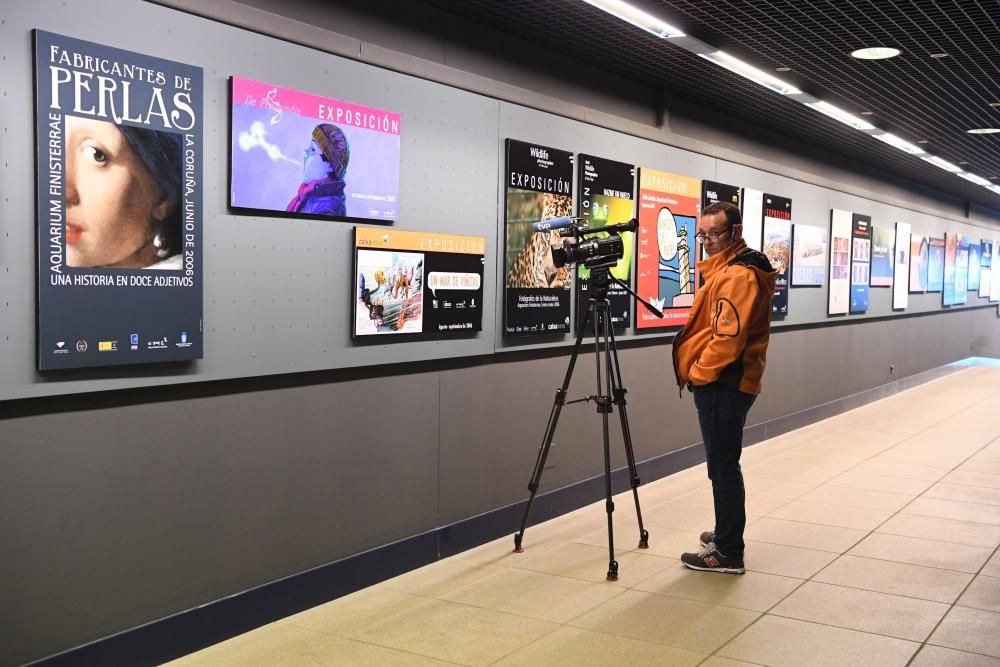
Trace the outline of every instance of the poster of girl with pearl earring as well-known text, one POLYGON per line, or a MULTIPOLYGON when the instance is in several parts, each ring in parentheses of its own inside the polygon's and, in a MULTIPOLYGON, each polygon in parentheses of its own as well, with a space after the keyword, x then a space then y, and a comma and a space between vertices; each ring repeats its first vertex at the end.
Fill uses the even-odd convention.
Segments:
POLYGON ((36 104, 38 295, 38 369, 43 370, 192 360, 202 358, 202 269, 201 262, 203 69, 38 30, 34 31, 36 104))

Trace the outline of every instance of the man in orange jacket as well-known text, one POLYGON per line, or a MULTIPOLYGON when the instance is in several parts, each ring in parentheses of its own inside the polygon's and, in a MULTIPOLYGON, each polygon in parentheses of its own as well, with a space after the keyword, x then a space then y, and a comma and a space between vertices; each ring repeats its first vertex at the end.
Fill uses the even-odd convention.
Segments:
POLYGON ((729 202, 717 202, 706 206, 701 215, 696 236, 709 257, 698 264, 704 282, 695 299, 687 323, 673 340, 673 361, 678 384, 682 389, 686 385, 693 392, 707 458, 708 475, 712 482, 715 512, 715 528, 701 535, 702 550, 697 553, 684 553, 680 560, 691 569, 740 574, 744 572, 745 493, 740 463, 743 430, 748 412, 760 390, 768 341, 776 273, 765 255, 748 247, 741 237, 742 221, 739 208, 729 202))

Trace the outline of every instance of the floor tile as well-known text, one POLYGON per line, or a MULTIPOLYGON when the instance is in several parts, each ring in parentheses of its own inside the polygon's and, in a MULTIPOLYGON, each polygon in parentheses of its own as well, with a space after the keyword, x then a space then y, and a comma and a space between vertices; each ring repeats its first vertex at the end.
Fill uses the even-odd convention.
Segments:
POLYGON ((662 504, 643 513, 644 522, 652 526, 658 526, 678 530, 703 531, 714 525, 714 510, 710 507, 696 507, 683 502, 679 499, 662 504))
POLYGON ((768 610, 802 584, 802 580, 756 572, 748 572, 742 576, 720 576, 716 573, 709 573, 693 571, 678 563, 636 586, 636 590, 701 602, 710 605, 719 605, 762 612, 768 610))
POLYGON ((938 481, 948 473, 945 469, 895 462, 876 461, 870 460, 859 464, 851 469, 850 472, 907 478, 930 481, 938 481))
POLYGON ((501 568, 456 558, 448 558, 385 581, 381 584, 382 588, 413 595, 436 598, 465 585, 481 579, 501 570, 501 568))
POLYGON ((913 641, 924 641, 949 609, 948 604, 814 582, 807 582, 776 606, 770 613, 776 615, 913 641))
POLYGON ((987 655, 1000 658, 1000 613, 957 606, 952 608, 927 642, 930 644, 987 655))
POLYGON ((868 509, 882 510, 892 512, 898 511, 913 499, 915 495, 892 493, 881 491, 851 489, 835 486, 827 483, 802 496, 801 501, 823 503, 868 509))
POLYGON ((1000 577, 1000 551, 994 553, 987 563, 982 569, 980 573, 987 576, 1000 577))
POLYGON ((802 547, 809 549, 839 553, 845 552, 867 535, 867 531, 765 517, 749 526, 745 533, 745 540, 802 547))
POLYGON ((1000 545, 1000 527, 955 520, 906 514, 896 514, 877 528, 875 532, 927 539, 941 539, 960 544, 993 548, 1000 545))
POLYGON ((881 510, 868 509, 823 503, 810 502, 800 499, 793 501, 769 514, 771 518, 780 519, 869 531, 875 528, 891 516, 892 512, 881 510))
POLYGON ((744 470, 745 486, 750 494, 758 493, 773 497, 792 499, 798 498, 818 486, 819 482, 804 482, 782 479, 771 478, 757 473, 751 470, 744 470))
POLYGON ((421 606, 426 602, 426 598, 396 592, 379 586, 365 589, 333 601, 282 619, 279 623, 293 625, 297 627, 346 638, 352 636, 365 627, 395 613, 403 612, 421 606))
POLYGON ((838 557, 835 553, 785 545, 754 541, 746 541, 745 566, 748 571, 772 574, 799 579, 808 579, 838 557))
POLYGON ((940 482, 923 492, 922 497, 994 505, 1000 505, 1000 489, 978 486, 973 486, 940 482))
MULTIPOLYGON (((615 559, 619 565, 619 581, 608 583, 606 579, 609 568, 609 554, 607 546, 597 546, 574 543, 566 543, 562 549, 544 552, 535 558, 526 559, 515 564, 516 568, 561 576, 624 588, 628 588, 673 565, 675 560, 648 554, 644 551, 623 551, 616 548, 615 559)), ((634 546, 630 540, 629 547, 634 546)))
POLYGON ((849 555, 899 562, 971 573, 977 572, 993 551, 991 549, 964 545, 959 545, 947 542, 876 533, 866 538, 850 551, 849 555))
MULTIPOLYGON (((755 492, 747 486, 746 491, 746 509, 747 513, 764 515, 788 503, 790 499, 773 496, 769 496, 760 491, 755 492)), ((702 508, 714 509, 714 497, 710 487, 691 492, 677 499, 680 503, 702 508)))
POLYGON ((1000 659, 936 646, 925 645, 911 663, 909 667, 1000 667, 1000 659))
MULTIPOLYGON (((755 620, 760 614, 744 610, 709 605, 638 591, 628 591, 572 621, 570 625, 640 640, 661 643, 695 652, 712 653, 755 620)), ((713 573, 697 573, 706 576, 732 576, 713 573)))
POLYGON ((527 646, 518 650, 495 664, 500 667, 512 667, 526 665, 541 665, 556 667, 599 667, 607 665, 669 665, 679 667, 698 665, 707 656, 703 654, 662 645, 573 627, 562 627, 527 646))
POLYGON ((972 579, 973 574, 874 559, 843 555, 814 577, 813 581, 945 603, 954 603, 972 579))
POLYGON ((915 642, 780 617, 766 615, 719 651, 717 655, 775 667, 903 667, 920 646, 915 642))
POLYGON ((944 476, 941 481, 957 484, 964 484, 994 488, 1000 488, 1000 475, 987 473, 956 470, 944 476))
MULTIPOLYGON (((1000 613, 1000 578, 980 575, 976 577, 972 583, 958 601, 957 605, 1000 613)), ((1000 628, 996 628, 999 633, 1000 628)))
POLYGON ((919 497, 909 504, 901 513, 957 520, 1000 526, 1000 505, 989 505, 923 497, 919 497))
POLYGON ((875 475, 853 472, 847 472, 827 482, 827 486, 837 486, 854 489, 886 492, 914 496, 919 495, 932 485, 930 481, 880 475, 875 475))
POLYGON ((758 667, 756 663, 752 663, 723 657, 716 655, 711 657, 700 665, 699 667, 758 667))
POLYGON ((957 468, 961 471, 976 472, 998 475, 996 474, 1000 474, 1000 460, 990 460, 982 458, 977 458, 974 456, 957 468))

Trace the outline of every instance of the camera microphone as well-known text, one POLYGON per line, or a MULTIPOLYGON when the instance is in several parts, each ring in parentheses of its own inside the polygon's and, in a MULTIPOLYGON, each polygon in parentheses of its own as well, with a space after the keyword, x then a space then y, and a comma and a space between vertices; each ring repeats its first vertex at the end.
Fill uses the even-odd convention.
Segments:
POLYGON ((567 216, 562 216, 550 219, 533 223, 532 228, 533 232, 544 232, 567 228, 573 226, 575 218, 567 216))

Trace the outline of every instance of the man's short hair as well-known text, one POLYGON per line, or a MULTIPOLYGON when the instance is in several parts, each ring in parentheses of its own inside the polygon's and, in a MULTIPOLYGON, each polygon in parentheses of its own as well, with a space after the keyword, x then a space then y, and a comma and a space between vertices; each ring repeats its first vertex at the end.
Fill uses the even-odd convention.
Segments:
POLYGON ((716 201, 706 206, 702 211, 702 216, 710 214, 714 214, 723 213, 726 218, 727 226, 731 228, 736 225, 742 225, 742 217, 739 207, 732 203, 724 201, 716 201))

